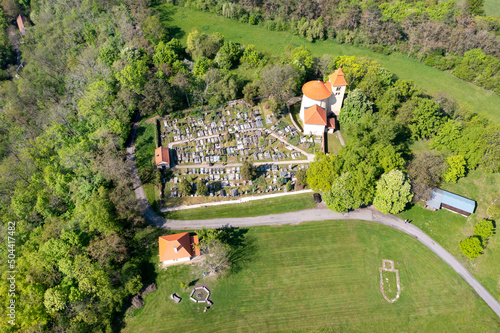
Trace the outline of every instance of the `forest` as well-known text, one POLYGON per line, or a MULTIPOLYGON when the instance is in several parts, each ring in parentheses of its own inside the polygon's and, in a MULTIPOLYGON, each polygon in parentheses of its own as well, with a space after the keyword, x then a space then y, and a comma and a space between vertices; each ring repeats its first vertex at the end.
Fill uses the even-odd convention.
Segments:
MULTIPOLYGON (((280 58, 261 53, 251 45, 241 45, 225 40, 221 34, 207 34, 197 29, 190 32, 185 46, 174 38, 174 32, 163 26, 158 15, 145 0, 78 1, 56 0, 19 1, 4 0, 0 12, 0 26, 5 31, 13 31, 18 13, 25 17, 26 34, 18 47, 25 67, 18 69, 13 43, 3 34, 0 41, 0 66, 2 70, 0 85, 0 215, 0 238, 6 245, 8 234, 15 239, 16 295, 16 328, 2 320, 0 328, 3 332, 20 331, 112 332, 120 330, 130 298, 148 282, 143 273, 152 270, 149 251, 156 249, 155 230, 147 226, 138 209, 130 182, 130 167, 125 161, 125 150, 132 122, 140 116, 167 115, 184 118, 187 107, 193 113, 241 97, 251 103, 265 98, 277 117, 282 116, 286 100, 300 94, 300 88, 307 80, 321 78, 342 66, 350 87, 341 121, 348 143, 338 156, 318 156, 318 164, 324 163, 332 171, 324 178, 306 177, 312 188, 327 191, 342 180, 341 188, 349 190, 352 200, 341 209, 352 209, 373 201, 377 182, 385 172, 395 169, 409 173, 416 199, 426 195, 427 189, 442 180, 455 181, 469 170, 481 168, 490 172, 500 172, 500 127, 443 94, 430 96, 412 82, 399 79, 370 59, 329 55, 317 59, 304 47, 287 46, 280 58), (414 154, 410 148, 411 143, 422 139, 432 140, 433 151, 414 154), (257 76, 247 75, 238 69, 248 69, 257 76), (9 222, 15 222, 15 230, 11 230, 9 222)), ((313 34, 311 38, 337 37, 350 30, 361 44, 373 39, 367 33, 368 14, 393 15, 392 19, 373 20, 389 29, 420 31, 419 25, 434 19, 431 14, 403 17, 398 11, 365 5, 356 7, 339 0, 332 0, 322 16, 321 2, 268 2, 250 1, 227 4, 206 1, 186 2, 203 10, 221 10, 232 6, 251 24, 258 21, 291 24, 304 21, 323 26, 323 36, 313 34), (349 14, 349 10, 358 10, 358 16, 349 14)), ((426 51, 414 45, 425 44, 418 36, 411 40, 395 38, 392 45, 385 40, 373 43, 391 51, 405 52, 423 59, 468 59, 477 66, 476 55, 498 61, 497 21, 463 12, 454 13, 448 21, 432 21, 437 30, 472 34, 468 45, 441 44, 426 51), (481 22, 472 28, 456 23, 461 18, 481 22)), ((8 301, 7 261, 1 259, 0 266, 3 275, 0 284, 0 315, 6 318, 8 301)), ((1 247, 0 256, 7 259, 9 247, 1 247)), ((486 75, 471 65, 467 67, 473 74, 486 75)), ((491 66, 489 80, 497 79, 491 66)), ((447 6, 435 4, 436 10, 447 6)))
POLYGON ((211 12, 246 23, 254 25, 262 25, 273 31, 287 31, 304 37, 311 41, 322 39, 331 39, 338 42, 367 47, 377 52, 387 54, 398 52, 414 58, 438 69, 448 71, 462 79, 500 94, 500 53, 500 18, 484 16, 484 0, 468 0, 464 2, 428 0, 423 1, 398 1, 376 0, 353 1, 349 0, 308 1, 286 0, 265 1, 255 0, 221 1, 211 0, 165 0, 165 2, 211 12))

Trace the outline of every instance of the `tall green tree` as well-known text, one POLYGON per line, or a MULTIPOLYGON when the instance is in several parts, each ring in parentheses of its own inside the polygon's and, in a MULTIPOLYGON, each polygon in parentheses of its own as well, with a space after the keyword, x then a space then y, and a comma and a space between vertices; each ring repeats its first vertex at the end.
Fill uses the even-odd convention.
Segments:
POLYGON ((320 191, 324 192, 330 189, 334 181, 338 176, 338 172, 337 157, 333 155, 326 155, 323 153, 317 153, 313 162, 309 166, 307 170, 307 184, 315 191, 320 191))
POLYGON ((322 198, 328 208, 336 212, 346 212, 350 210, 358 208, 362 205, 362 201, 356 198, 353 192, 355 186, 353 178, 349 172, 345 172, 333 181, 330 190, 323 192, 322 198))
POLYGON ((373 203, 377 209, 386 214, 391 213, 396 214, 402 211, 411 200, 413 196, 410 184, 404 173, 398 170, 392 170, 387 173, 383 174, 377 182, 377 187, 375 197, 373 203))
POLYGON ((355 89, 354 91, 350 92, 345 100, 341 111, 338 117, 338 119, 341 124, 345 124, 353 122, 356 123, 364 116, 372 113, 373 109, 373 103, 369 101, 366 95, 359 89, 355 89))

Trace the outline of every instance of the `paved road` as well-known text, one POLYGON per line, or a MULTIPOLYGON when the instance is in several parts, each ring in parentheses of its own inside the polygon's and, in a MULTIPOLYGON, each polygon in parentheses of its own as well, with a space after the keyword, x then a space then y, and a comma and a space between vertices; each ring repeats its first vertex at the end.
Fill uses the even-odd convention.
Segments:
POLYGON ((324 206, 319 208, 288 213, 254 217, 205 220, 167 220, 157 215, 148 204, 139 176, 134 157, 134 145, 140 114, 138 114, 132 128, 127 148, 127 161, 131 166, 134 191, 140 208, 143 212, 145 219, 151 224, 158 227, 177 230, 186 229, 199 229, 205 227, 213 228, 230 226, 235 227, 245 227, 263 225, 297 224, 310 221, 333 220, 364 220, 379 223, 399 230, 415 238, 436 254, 461 276, 490 307, 500 318, 500 304, 463 266, 459 261, 416 226, 406 223, 402 220, 392 215, 384 215, 372 207, 356 210, 345 214, 332 212, 324 206))

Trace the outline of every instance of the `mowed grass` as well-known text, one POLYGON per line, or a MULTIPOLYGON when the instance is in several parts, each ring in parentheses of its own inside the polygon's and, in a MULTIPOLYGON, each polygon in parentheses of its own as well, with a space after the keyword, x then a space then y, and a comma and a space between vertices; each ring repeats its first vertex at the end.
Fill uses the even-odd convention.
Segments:
POLYGON ((500 17, 500 1, 498 0, 485 0, 484 6, 484 10, 486 15, 496 17, 500 17))
MULTIPOLYGON (((156 280, 158 290, 146 296, 144 307, 126 320, 125 332, 141 333, 176 332, 337 332, 345 331, 374 332, 499 332, 500 320, 493 312, 452 269, 416 240, 396 230, 369 222, 353 221, 324 221, 293 226, 265 227, 251 227, 245 237, 254 251, 247 251, 246 263, 241 270, 221 280, 205 280, 200 276, 191 275, 189 266, 172 267, 158 273, 156 280), (379 269, 382 265, 382 259, 392 259, 399 271, 401 283, 401 297, 394 303, 389 303, 381 296, 379 269), (197 283, 208 286, 212 292, 213 307, 206 313, 197 305, 189 300, 190 289, 181 291, 180 282, 188 283, 199 278, 197 283), (177 306, 168 297, 175 291, 184 299, 177 306)), ((158 260, 154 254, 152 260, 158 260)))
POLYGON ((164 216, 170 219, 188 220, 209 219, 246 217, 273 214, 277 214, 315 208, 316 206, 313 198, 312 193, 306 193, 263 200, 259 200, 236 204, 230 204, 218 206, 213 206, 202 208, 189 209, 164 213, 164 216))
POLYGON ((474 170, 455 184, 443 183, 439 187, 454 193, 475 200, 477 204, 475 213, 466 218, 462 216, 443 209, 434 212, 424 209, 421 203, 400 214, 400 218, 413 220, 413 223, 424 231, 464 264, 467 269, 471 272, 488 291, 500 299, 500 266, 497 261, 500 256, 500 235, 497 222, 497 234, 488 239, 484 255, 472 260, 463 255, 459 248, 459 242, 473 234, 473 227, 480 219, 489 217, 487 210, 490 204, 500 193, 500 174, 487 173, 482 170, 474 170))
POLYGON ((139 173, 143 170, 153 167, 153 162, 155 147, 156 149, 154 138, 154 123, 148 123, 146 119, 142 119, 139 126, 137 132, 135 146, 135 155, 136 163, 139 173))
POLYGON ((381 65, 397 75, 399 78, 413 80, 428 92, 432 94, 438 91, 444 91, 450 96, 459 101, 469 104, 475 112, 486 115, 495 122, 500 123, 500 111, 498 107, 500 103, 500 96, 459 79, 449 73, 441 71, 426 65, 404 55, 400 54, 383 55, 372 51, 366 48, 345 44, 339 44, 331 40, 319 41, 311 43, 304 38, 287 32, 274 32, 261 27, 242 23, 213 14, 194 10, 187 8, 163 4, 156 7, 165 26, 186 45, 187 36, 192 29, 196 27, 207 34, 217 32, 223 34, 225 39, 245 45, 254 44, 258 50, 277 55, 282 55, 287 44, 298 46, 305 45, 316 57, 325 54, 330 54, 334 56, 345 55, 371 58, 378 61, 381 65))
MULTIPOLYGON (((473 234, 473 227, 480 219, 489 217, 487 210, 494 199, 500 195, 500 174, 486 172, 482 170, 473 170, 455 184, 443 182, 439 185, 440 188, 476 201, 476 211, 467 218, 443 209, 433 212, 423 208, 423 203, 419 203, 403 213, 399 214, 400 218, 409 220, 429 235, 460 261, 480 282, 490 293, 500 299, 500 266, 497 261, 500 256, 500 235, 495 235, 487 241, 486 248, 483 255, 472 260, 463 255, 459 247, 460 242, 473 234)), ((419 140, 410 145, 411 152, 416 153, 429 150, 429 140, 419 140)))

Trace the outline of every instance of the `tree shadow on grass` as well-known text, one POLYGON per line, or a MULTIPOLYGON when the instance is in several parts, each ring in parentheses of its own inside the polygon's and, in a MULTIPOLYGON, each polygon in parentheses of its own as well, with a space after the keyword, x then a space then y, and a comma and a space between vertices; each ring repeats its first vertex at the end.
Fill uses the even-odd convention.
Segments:
POLYGON ((258 250, 258 247, 256 237, 247 234, 249 230, 248 228, 226 227, 221 229, 221 233, 219 239, 230 247, 229 255, 228 259, 231 264, 231 273, 237 273, 250 262, 256 259, 258 250))
POLYGON ((153 7, 157 12, 162 23, 163 28, 167 31, 167 33, 170 38, 174 38, 181 39, 186 33, 179 27, 172 25, 173 18, 177 13, 177 9, 174 5, 161 4, 153 7))

